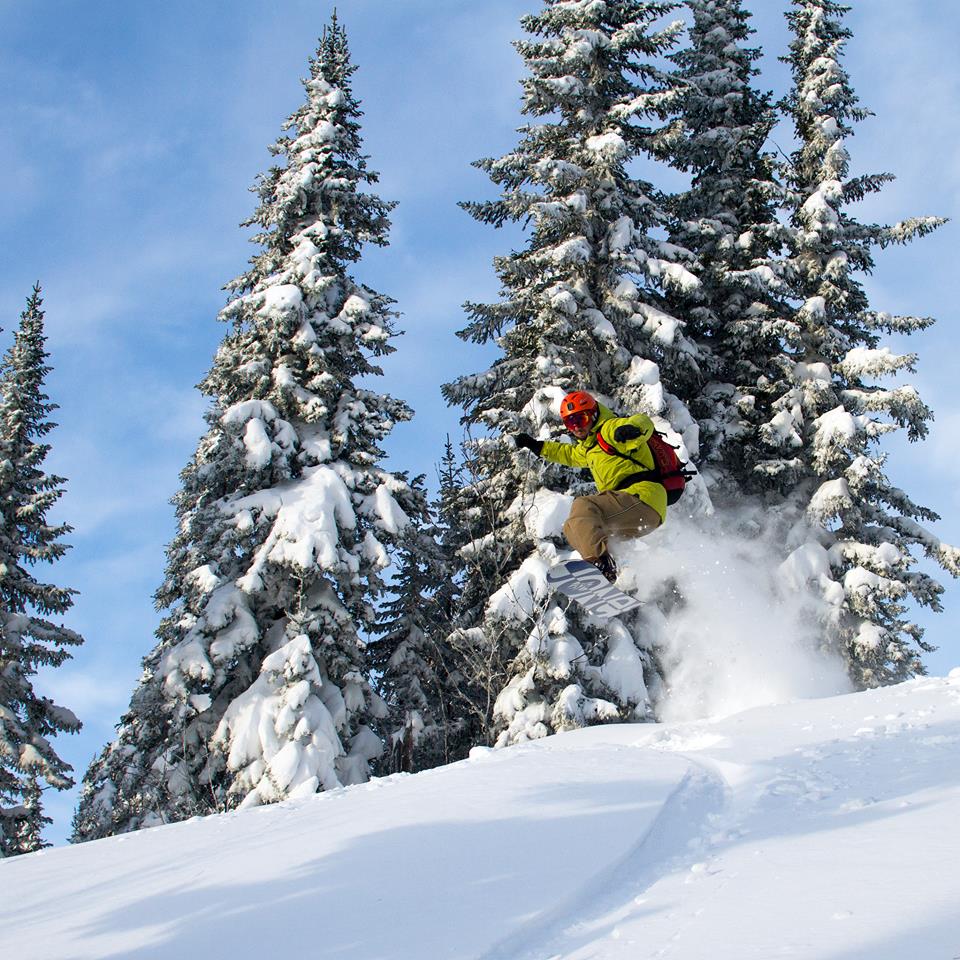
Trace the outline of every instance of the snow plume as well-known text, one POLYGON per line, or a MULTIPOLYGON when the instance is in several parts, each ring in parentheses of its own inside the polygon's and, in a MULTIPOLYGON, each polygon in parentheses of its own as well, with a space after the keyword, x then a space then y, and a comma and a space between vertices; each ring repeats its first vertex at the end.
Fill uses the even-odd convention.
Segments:
POLYGON ((789 578, 782 543, 776 544, 765 517, 719 511, 713 517, 683 518, 676 509, 665 527, 648 538, 613 546, 622 570, 619 585, 647 602, 638 637, 642 646, 656 648, 665 679, 656 709, 661 719, 671 721, 724 716, 757 706, 831 695, 851 690, 843 659, 822 647, 823 620, 831 608, 820 586, 789 578))

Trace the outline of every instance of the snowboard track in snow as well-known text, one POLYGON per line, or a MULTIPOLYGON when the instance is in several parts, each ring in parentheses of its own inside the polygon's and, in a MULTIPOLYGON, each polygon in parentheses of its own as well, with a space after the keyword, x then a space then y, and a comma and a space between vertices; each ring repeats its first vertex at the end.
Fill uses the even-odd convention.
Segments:
POLYGON ((591 876, 553 909, 502 940, 479 956, 476 960, 554 960, 597 938, 596 927, 610 914, 629 905, 667 874, 675 872, 697 859, 688 846, 704 832, 710 818, 725 811, 729 794, 728 785, 716 771, 686 756, 689 768, 677 785, 664 801, 659 812, 645 833, 618 862, 591 876))

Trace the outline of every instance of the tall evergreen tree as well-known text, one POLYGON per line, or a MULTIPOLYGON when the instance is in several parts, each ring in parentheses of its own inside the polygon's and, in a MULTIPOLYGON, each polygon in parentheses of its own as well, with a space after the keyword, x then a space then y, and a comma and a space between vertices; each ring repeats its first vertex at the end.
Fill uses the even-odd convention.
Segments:
POLYGON ((776 119, 769 95, 754 90, 761 50, 746 45, 753 32, 741 0, 685 0, 693 18, 686 47, 672 56, 682 86, 676 135, 663 141, 663 151, 672 163, 691 174, 691 187, 672 200, 677 219, 670 236, 679 244, 693 252, 701 263, 701 286, 692 292, 674 291, 675 311, 688 319, 688 333, 702 345, 704 384, 690 400, 702 432, 699 464, 713 462, 715 481, 730 475, 737 481, 734 489, 751 488, 749 441, 763 401, 756 384, 765 371, 761 360, 778 351, 783 303, 776 293, 745 281, 742 274, 780 250, 785 234, 776 214, 784 192, 776 178, 776 164, 764 146, 776 119))
POLYGON ((370 727, 384 706, 369 684, 363 637, 376 627, 375 602, 383 590, 380 574, 410 515, 421 513, 420 497, 403 478, 380 467, 382 442, 396 423, 412 417, 406 404, 360 385, 360 380, 381 373, 375 359, 393 350, 394 302, 352 278, 365 244, 386 245, 391 205, 362 188, 378 181, 362 152, 359 105, 352 92, 353 66, 344 30, 334 14, 310 63, 305 102, 287 121, 271 152, 282 160, 258 181, 259 206, 248 224, 260 227, 250 269, 228 286, 234 294, 220 316, 232 324, 200 389, 212 400, 208 430, 182 477, 184 485, 175 500, 180 525, 156 602, 168 611, 117 737, 88 771, 74 833, 81 840, 201 813, 297 796, 364 780, 383 746, 370 727))
POLYGON ((31 570, 38 562, 53 563, 68 550, 62 539, 72 528, 48 523, 47 514, 63 494, 63 478, 45 473, 42 466, 51 446, 43 440, 55 426, 49 418, 56 407, 44 392, 45 380, 51 369, 47 364, 41 291, 38 284, 28 299, 14 341, 4 359, 0 384, 0 857, 41 849, 43 827, 52 821, 43 815, 41 778, 47 787, 61 790, 73 787, 72 768, 59 757, 49 739, 62 732, 77 732, 81 725, 73 713, 36 692, 33 679, 39 667, 57 667, 70 657, 69 648, 83 642, 76 632, 49 620, 72 607, 74 591, 38 581, 31 570))
POLYGON ((438 494, 432 506, 437 528, 436 540, 440 553, 442 568, 442 578, 435 593, 438 615, 443 622, 451 624, 459 607, 459 601, 464 585, 464 562, 459 550, 466 544, 457 503, 463 483, 464 468, 460 456, 449 435, 447 435, 441 460, 437 466, 438 494))
POLYGON ((391 599, 383 605, 383 622, 378 631, 378 639, 370 645, 371 664, 378 679, 377 687, 387 705, 384 735, 388 749, 380 765, 387 772, 424 770, 461 758, 465 724, 458 708, 461 699, 453 659, 446 640, 451 628, 449 596, 451 572, 445 558, 440 529, 433 522, 432 510, 426 510, 426 496, 422 489, 423 477, 416 478, 412 485, 425 507, 423 515, 411 518, 400 543, 391 599))
POLYGON ((503 291, 497 304, 467 304, 470 322, 459 336, 478 343, 495 342, 503 353, 490 369, 446 385, 445 397, 465 409, 464 420, 476 434, 467 444, 467 481, 458 498, 458 514, 467 544, 459 551, 467 567, 455 641, 465 662, 475 664, 472 680, 489 739, 506 744, 597 721, 642 719, 648 715, 651 657, 636 641, 627 621, 600 625, 548 595, 543 572, 562 550, 559 526, 575 493, 586 487, 556 465, 534 465, 497 434, 523 430, 545 437, 559 435, 558 403, 568 389, 590 389, 612 408, 649 413, 695 448, 697 430, 684 404, 663 387, 698 375, 696 348, 684 333, 684 323, 669 313, 665 292, 671 287, 696 287, 690 254, 660 238, 669 219, 653 187, 628 173, 630 161, 654 151, 662 122, 678 93, 653 62, 672 48, 682 24, 655 27, 676 4, 627 0, 616 4, 546 0, 542 11, 521 21, 530 38, 515 44, 526 64, 523 111, 530 119, 516 148, 503 157, 477 163, 502 191, 498 200, 464 205, 477 220, 497 226, 510 222, 532 225, 526 249, 494 260, 503 291))
POLYGON ((784 502, 779 514, 790 531, 785 540, 794 551, 786 568, 798 580, 814 579, 823 593, 829 621, 828 639, 846 653, 854 680, 863 685, 897 681, 921 672, 922 629, 909 619, 908 600, 939 610, 942 585, 916 567, 915 552, 923 551, 954 576, 960 574, 960 554, 925 529, 920 522, 939 519, 933 511, 917 504, 886 477, 880 442, 890 431, 905 430, 911 442, 925 437, 931 413, 912 385, 882 386, 878 381, 915 368, 915 355, 897 355, 881 343, 880 332, 908 334, 929 326, 930 318, 891 315, 871 309, 861 278, 874 269, 873 250, 924 236, 944 221, 934 217, 914 218, 892 226, 859 223, 848 208, 892 179, 888 174, 851 177, 847 142, 854 124, 870 114, 859 106, 842 61, 844 43, 851 35, 842 18, 849 8, 829 0, 794 0, 788 18, 793 34, 788 58, 794 85, 783 105, 795 128, 798 146, 786 167, 791 225, 786 261, 754 267, 754 274, 779 284, 793 299, 794 307, 778 354, 770 357, 760 389, 773 399, 758 435, 759 455, 753 469, 769 491, 784 502))

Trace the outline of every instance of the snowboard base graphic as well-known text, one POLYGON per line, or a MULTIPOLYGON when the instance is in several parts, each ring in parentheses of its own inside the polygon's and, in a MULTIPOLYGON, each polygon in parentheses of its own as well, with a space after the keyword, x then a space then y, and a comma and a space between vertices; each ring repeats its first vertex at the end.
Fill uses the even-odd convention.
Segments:
POLYGON ((547 571, 546 578, 549 585, 578 603, 593 615, 613 617, 638 608, 643 604, 614 587, 594 565, 582 560, 567 560, 555 564, 547 571))

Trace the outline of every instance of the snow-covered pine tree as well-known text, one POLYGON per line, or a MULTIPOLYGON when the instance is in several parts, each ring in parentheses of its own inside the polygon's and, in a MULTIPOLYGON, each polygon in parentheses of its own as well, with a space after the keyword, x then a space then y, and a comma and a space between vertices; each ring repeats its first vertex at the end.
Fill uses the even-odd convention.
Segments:
POLYGON ((775 378, 760 385, 775 401, 759 436, 767 450, 754 468, 786 503, 780 512, 794 527, 787 544, 794 549, 784 569, 788 577, 820 586, 830 618, 830 641, 846 653, 854 681, 865 686, 901 680, 924 671, 919 654, 926 649, 921 628, 909 619, 909 599, 936 610, 943 587, 915 565, 920 550, 954 576, 960 574, 960 554, 920 525, 938 517, 888 480, 880 440, 891 431, 905 429, 911 442, 924 438, 931 413, 910 384, 883 386, 877 381, 914 369, 916 355, 899 355, 881 344, 880 332, 908 334, 929 326, 929 318, 890 315, 871 309, 861 278, 874 267, 873 250, 925 235, 944 221, 924 216, 888 226, 859 223, 848 208, 892 179, 888 174, 851 177, 847 142, 856 123, 870 114, 859 105, 841 58, 850 32, 841 19, 849 8, 828 0, 794 0, 788 18, 793 34, 789 59, 794 85, 783 106, 794 125, 799 144, 786 168, 792 227, 788 259, 775 272, 761 265, 755 271, 768 279, 775 273, 785 281, 797 304, 780 356, 774 358, 775 378))
POLYGON ((652 660, 621 620, 601 625, 548 596, 543 574, 562 549, 560 528, 574 494, 588 487, 562 468, 534 463, 501 435, 524 429, 542 437, 559 437, 558 402, 569 389, 590 389, 615 410, 648 412, 696 452, 696 428, 684 404, 665 391, 660 375, 674 379, 696 372, 696 349, 685 335, 682 321, 666 312, 665 289, 697 285, 688 253, 662 239, 668 218, 652 186, 630 176, 629 162, 653 150, 658 128, 678 94, 654 63, 674 46, 682 23, 657 26, 677 5, 629 0, 614 4, 585 0, 547 0, 541 12, 522 19, 530 39, 515 44, 526 64, 523 112, 531 118, 516 148, 504 157, 477 163, 502 191, 497 201, 464 204, 476 220, 497 226, 510 222, 532 225, 526 249, 494 260, 502 291, 499 303, 466 305, 471 321, 459 336, 478 343, 496 342, 503 354, 486 372, 460 378, 443 389, 448 401, 465 407, 464 420, 476 434, 467 442, 466 483, 460 492, 457 514, 467 542, 460 552, 466 567, 455 641, 464 663, 473 665, 472 685, 488 742, 507 744, 590 723, 647 717, 652 660))
POLYGON ((689 401, 701 427, 700 466, 713 462, 710 472, 715 484, 732 475, 738 488, 752 486, 747 451, 758 406, 756 385, 764 371, 763 359, 779 353, 779 320, 786 312, 779 297, 756 282, 747 284, 741 274, 780 249, 783 230, 775 215, 784 190, 775 179, 776 164, 764 145, 776 119, 769 95, 753 89, 761 50, 746 45, 754 33, 741 0, 685 0, 693 18, 686 47, 671 56, 683 87, 678 109, 682 122, 662 145, 664 154, 674 165, 692 174, 690 188, 672 199, 671 206, 677 217, 670 238, 696 255, 701 264, 701 286, 690 293, 673 290, 674 311, 687 319, 689 336, 703 346, 702 369, 709 381, 689 401))
POLYGON ((431 507, 436 524, 436 542, 440 552, 442 567, 442 578, 438 585, 434 596, 441 621, 451 625, 459 607, 459 599, 463 588, 464 564, 459 551, 467 543, 459 517, 458 501, 463 484, 464 470, 461 457, 451 438, 447 435, 441 459, 437 466, 438 494, 431 507))
POLYGON ((390 599, 383 606, 383 620, 378 629, 378 639, 370 644, 370 662, 388 712, 381 724, 387 749, 379 767, 387 772, 424 770, 462 757, 465 722, 457 707, 462 699, 447 638, 451 630, 449 594, 451 574, 440 539, 441 533, 427 508, 422 476, 411 483, 425 509, 421 516, 411 516, 400 541, 390 599))
POLYGON ((72 768, 59 757, 49 738, 80 729, 80 722, 70 710, 57 706, 33 687, 38 668, 59 666, 70 657, 69 648, 83 643, 78 633, 51 622, 50 617, 63 615, 72 605, 75 591, 38 581, 31 569, 39 562, 51 563, 62 557, 68 547, 61 538, 72 529, 66 524, 51 525, 46 516, 63 493, 64 480, 42 470, 50 446, 44 439, 56 425, 48 419, 56 407, 44 392, 45 380, 51 369, 47 364, 41 291, 37 284, 28 300, 13 342, 4 359, 0 384, 0 856, 10 856, 46 847, 41 835, 44 826, 52 821, 43 815, 41 778, 48 788, 61 790, 73 787, 72 768))
POLYGON ((499 690, 493 683, 493 677, 502 677, 506 672, 506 664, 498 661, 500 650, 495 646, 485 647, 460 642, 463 638, 457 627, 462 623, 469 623, 471 614, 466 608, 465 591, 470 590, 470 578, 481 571, 462 552, 472 541, 466 514, 477 506, 471 496, 472 482, 466 479, 470 474, 469 465, 465 462, 470 444, 466 439, 456 448, 448 434, 445 441, 444 452, 438 466, 438 494, 431 506, 435 524, 435 542, 440 558, 437 586, 431 598, 439 631, 436 642, 441 648, 441 674, 447 693, 445 739, 447 756, 453 761, 467 756, 471 747, 488 739, 492 705, 499 690))
POLYGON ((361 378, 380 373, 376 358, 393 350, 394 301, 351 278, 364 244, 386 245, 391 205, 362 188, 377 181, 362 152, 359 105, 352 92, 353 66, 344 30, 334 14, 311 61, 304 104, 287 120, 272 153, 283 161, 259 179, 260 205, 248 224, 260 226, 250 270, 228 285, 234 294, 220 316, 232 325, 201 388, 213 401, 208 427, 175 498, 180 531, 168 549, 167 574, 156 600, 167 612, 118 735, 88 772, 74 832, 81 840, 226 808, 274 801, 364 780, 383 746, 369 725, 384 709, 370 685, 362 636, 373 630, 389 549, 422 505, 403 477, 377 466, 384 455, 380 445, 395 424, 412 416, 405 403, 358 385, 361 378))

